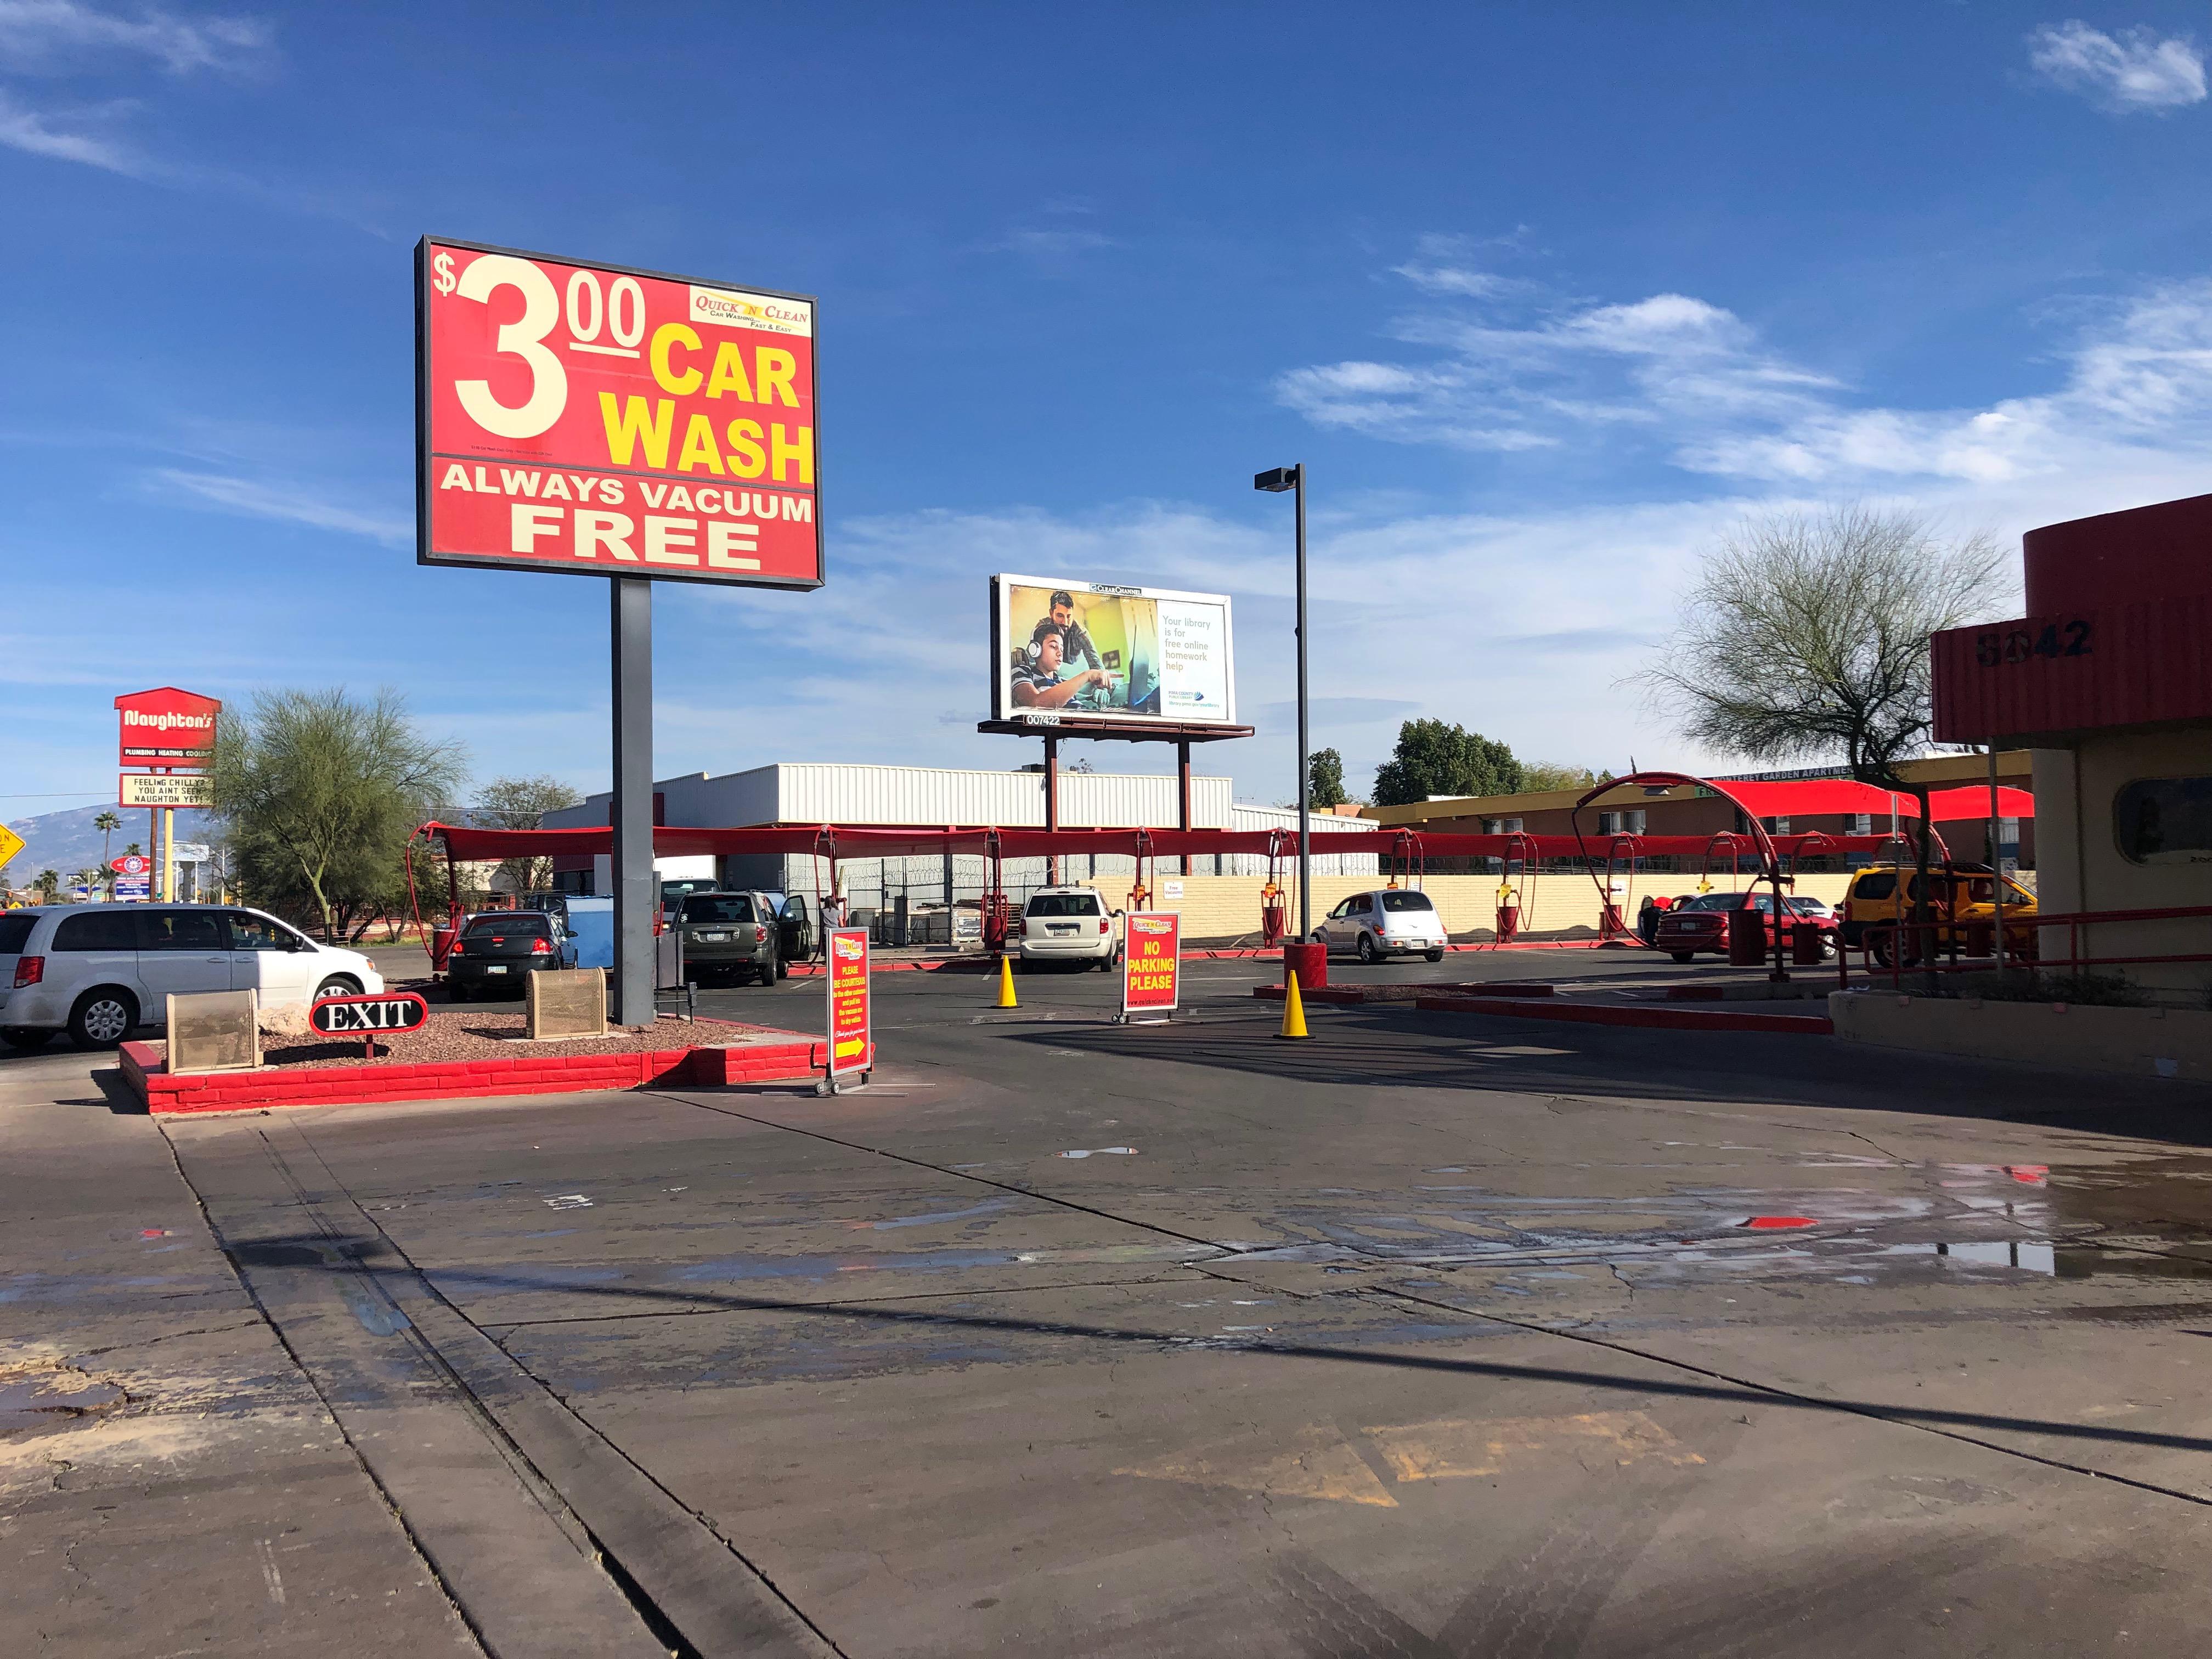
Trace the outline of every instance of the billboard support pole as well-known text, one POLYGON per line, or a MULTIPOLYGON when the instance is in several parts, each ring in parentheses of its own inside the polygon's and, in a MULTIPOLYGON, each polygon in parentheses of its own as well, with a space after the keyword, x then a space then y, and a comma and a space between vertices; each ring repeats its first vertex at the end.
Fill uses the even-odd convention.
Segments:
POLYGON ((1295 467, 1297 684, 1298 761, 1298 884, 1300 943, 1310 942, 1310 784, 1309 742, 1306 547, 1306 503, 1303 462, 1295 467))
MULTIPOLYGON (((1045 827, 1048 832, 1057 831, 1060 827, 1059 803, 1058 738, 1048 734, 1043 740, 1045 751, 1044 775, 1045 808, 1045 827)), ((1059 855, 1055 854, 1049 858, 1048 875, 1049 884, 1058 885, 1061 872, 1059 855)))
POLYGON ((611 580, 613 781, 611 860, 615 956, 612 1018, 622 1026, 651 1025, 655 1017, 655 969, 653 828, 652 584, 643 578, 615 577, 611 580))
MULTIPOLYGON (((1178 827, 1186 833, 1193 828, 1192 784, 1190 765, 1190 745, 1188 739, 1179 739, 1177 744, 1178 763, 1178 827)), ((1182 873, 1187 877, 1192 874, 1192 855, 1187 850, 1182 858, 1182 873)))

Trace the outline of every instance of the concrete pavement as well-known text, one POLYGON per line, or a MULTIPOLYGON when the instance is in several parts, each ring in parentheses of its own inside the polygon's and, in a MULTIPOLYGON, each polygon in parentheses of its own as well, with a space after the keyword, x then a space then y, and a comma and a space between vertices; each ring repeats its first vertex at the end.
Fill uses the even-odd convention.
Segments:
MULTIPOLYGON (((92 1067, 64 1054, 0 1063, 0 1329, 9 1365, 82 1395, 82 1413, 0 1419, 0 1545, 10 1621, 60 1654, 476 1647, 492 1652, 1592 1655, 2184 1652, 2203 1621, 2212 1422, 2198 1348, 2212 1312, 2205 1090, 1869 1054, 1818 1038, 1590 1028, 1372 1008, 1310 1008, 1314 1042, 1285 1045, 1248 993, 1262 966, 1192 964, 1189 1019, 1167 1029, 1108 1025, 1105 975, 1024 976, 1019 1011, 994 1012, 981 979, 898 974, 879 983, 877 1085, 844 1098, 738 1090, 290 1113, 168 1125, 110 1114, 92 1067)), ((709 993, 708 1009, 805 1025, 821 991, 794 984, 709 993)), ((1471 977, 1466 958, 1355 972, 1471 977)))

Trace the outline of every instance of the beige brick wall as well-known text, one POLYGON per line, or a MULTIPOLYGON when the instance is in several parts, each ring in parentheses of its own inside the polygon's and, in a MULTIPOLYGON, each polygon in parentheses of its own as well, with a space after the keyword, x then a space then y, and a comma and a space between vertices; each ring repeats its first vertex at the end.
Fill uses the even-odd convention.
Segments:
MULTIPOLYGON (((1152 907, 1181 915, 1186 939, 1220 942, 1250 936, 1247 943, 1258 943, 1262 877, 1193 875, 1160 877, 1152 907)), ((1601 922, 1598 884, 1587 874, 1540 874, 1527 878, 1521 927, 1524 936, 1568 938, 1594 936, 1601 922)), ((1440 874, 1420 882, 1455 941, 1492 938, 1498 877, 1440 874)), ((1644 875, 1624 893, 1626 915, 1632 926, 1644 894, 1674 896, 1696 892, 1696 875, 1644 875)), ((1316 877, 1312 911, 1316 922, 1342 898, 1380 885, 1376 877, 1316 877)), ((1801 876, 1793 890, 1839 906, 1850 879, 1848 874, 1801 876)), ((1132 881, 1128 877, 1100 877, 1091 883, 1111 908, 1126 908, 1132 881)), ((1295 884, 1287 890, 1290 927, 1297 924, 1295 884)))

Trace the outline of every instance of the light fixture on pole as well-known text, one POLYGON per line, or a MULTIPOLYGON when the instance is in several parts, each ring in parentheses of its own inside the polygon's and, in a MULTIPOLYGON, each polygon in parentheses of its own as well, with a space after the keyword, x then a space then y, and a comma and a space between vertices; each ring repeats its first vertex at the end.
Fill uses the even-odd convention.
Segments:
POLYGON ((1296 512, 1296 614, 1298 815, 1298 941, 1303 944, 1310 940, 1310 823, 1306 609, 1306 520, 1303 464, 1260 472, 1255 476, 1255 489, 1271 493, 1294 492, 1296 512))

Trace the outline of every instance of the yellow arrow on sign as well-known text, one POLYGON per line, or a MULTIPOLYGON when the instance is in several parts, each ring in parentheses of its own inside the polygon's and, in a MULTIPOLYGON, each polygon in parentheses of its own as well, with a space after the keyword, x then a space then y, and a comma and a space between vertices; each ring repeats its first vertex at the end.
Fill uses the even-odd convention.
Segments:
POLYGON ((0 825, 0 867, 3 867, 27 845, 24 841, 4 825, 0 825))

